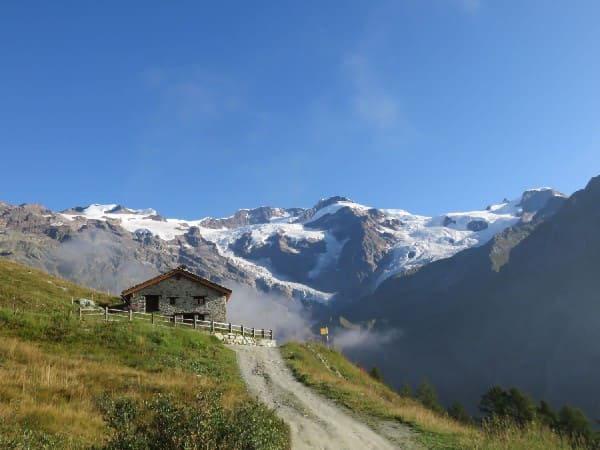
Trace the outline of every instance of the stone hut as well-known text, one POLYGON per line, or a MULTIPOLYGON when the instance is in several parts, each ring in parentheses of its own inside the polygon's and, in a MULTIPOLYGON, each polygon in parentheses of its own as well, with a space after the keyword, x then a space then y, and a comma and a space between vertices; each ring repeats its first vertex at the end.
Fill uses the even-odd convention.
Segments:
POLYGON ((182 265, 170 271, 157 276, 130 288, 122 292, 122 296, 132 309, 144 312, 159 312, 164 315, 181 316, 185 319, 212 320, 216 322, 226 322, 226 304, 233 292, 227 288, 212 282, 189 271, 182 265))

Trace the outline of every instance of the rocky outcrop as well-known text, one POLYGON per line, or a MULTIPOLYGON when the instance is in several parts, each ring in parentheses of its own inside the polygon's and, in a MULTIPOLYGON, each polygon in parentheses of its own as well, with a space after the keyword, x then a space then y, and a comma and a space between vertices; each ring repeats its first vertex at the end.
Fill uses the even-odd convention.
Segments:
POLYGON ((304 225, 311 229, 326 230, 333 235, 338 242, 344 243, 336 264, 323 270, 320 275, 320 282, 323 289, 335 289, 342 295, 349 293, 355 295, 360 292, 364 292, 369 289, 379 264, 385 256, 393 240, 391 236, 380 231, 380 221, 383 217, 378 210, 371 209, 366 212, 358 212, 349 207, 342 207, 333 214, 328 214, 304 225))
POLYGON ((489 225, 488 224, 485 220, 471 220, 467 225, 467 229, 471 231, 476 232, 481 231, 487 229, 489 225))
POLYGON ((227 228, 234 228, 249 225, 262 224, 269 223, 274 218, 293 218, 305 212, 300 208, 290 208, 286 209, 282 208, 262 207, 252 209, 243 209, 239 210, 232 216, 228 218, 206 218, 200 222, 203 227, 216 229, 227 228))
POLYGON ((562 198, 566 197, 556 190, 548 188, 541 188, 543 189, 529 190, 524 192, 519 205, 525 213, 536 212, 546 206, 549 201, 554 198, 562 198))
POLYGON ((442 224, 445 227, 447 227, 453 224, 456 224, 456 221, 448 216, 444 216, 444 218, 442 224))
POLYGON ((287 279, 292 279, 298 282, 311 284, 310 273, 311 269, 315 267, 320 257, 326 250, 326 244, 323 240, 293 239, 281 233, 276 233, 268 237, 265 242, 255 243, 252 238, 251 233, 247 232, 232 244, 231 248, 236 255, 257 262, 266 260, 274 273, 287 279))
POLYGON ((303 211, 301 215, 300 214, 296 221, 298 223, 303 223, 308 221, 313 218, 316 213, 320 210, 326 207, 334 204, 340 202, 351 202, 351 200, 345 197, 341 196, 333 196, 321 200, 313 207, 303 211))

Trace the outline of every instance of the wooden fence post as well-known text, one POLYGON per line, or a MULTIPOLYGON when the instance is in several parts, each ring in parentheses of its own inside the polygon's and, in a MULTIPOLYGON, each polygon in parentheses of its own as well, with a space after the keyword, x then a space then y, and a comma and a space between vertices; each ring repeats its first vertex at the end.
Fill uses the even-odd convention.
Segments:
POLYGON ((273 331, 271 328, 270 333, 270 339, 273 340, 273 331))
POLYGON ((252 336, 254 339, 255 335, 255 329, 256 328, 252 327, 252 336))
POLYGON ((108 322, 108 306, 105 306, 104 317, 105 321, 108 322))
POLYGON ((133 311, 130 307, 129 312, 129 321, 131 322, 133 319, 133 311))
POLYGON ((211 333, 213 333, 214 335, 215 329, 214 322, 215 321, 211 320, 211 329, 210 327, 211 333))
POLYGON ((242 325, 240 325, 241 329, 241 334, 243 338, 244 336, 244 326, 242 325))
POLYGON ((153 311, 151 314, 151 324, 154 325, 155 321, 155 315, 153 311))
POLYGON ((78 309, 78 315, 80 321, 82 318, 82 309, 80 306, 78 309))
POLYGON ((230 322, 228 325, 228 330, 229 334, 232 334, 232 325, 230 322))
POLYGON ((266 338, 265 337, 265 329, 262 329, 262 339, 266 338))
POLYGON ((193 329, 196 329, 197 327, 197 317, 195 314, 193 317, 193 329))

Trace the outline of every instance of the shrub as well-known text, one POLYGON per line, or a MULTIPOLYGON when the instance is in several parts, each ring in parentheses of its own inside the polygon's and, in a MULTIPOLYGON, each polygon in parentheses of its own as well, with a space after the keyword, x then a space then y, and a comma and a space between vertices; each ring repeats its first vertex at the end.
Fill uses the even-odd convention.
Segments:
POLYGON ((237 411, 231 425, 229 436, 229 445, 231 449, 247 450, 258 449, 270 450, 285 449, 289 447, 288 438, 288 427, 283 420, 276 417, 266 406, 256 403, 246 403, 237 411))
POLYGON ((193 449, 246 450, 277 450, 289 448, 289 429, 283 421, 275 416, 274 412, 263 405, 250 401, 229 414, 223 407, 221 392, 207 391, 198 395, 196 404, 192 406, 183 406, 176 404, 171 396, 157 396, 154 400, 140 404, 130 399, 122 399, 115 401, 105 395, 99 403, 107 423, 114 433, 112 439, 105 445, 104 450, 136 450, 140 449, 157 450, 193 449))
POLYGON ((64 443, 59 437, 50 435, 42 431, 29 428, 24 428, 19 427, 10 431, 0 429, 0 448, 4 449, 19 450, 27 450, 31 449, 42 450, 52 450, 63 447, 64 443))

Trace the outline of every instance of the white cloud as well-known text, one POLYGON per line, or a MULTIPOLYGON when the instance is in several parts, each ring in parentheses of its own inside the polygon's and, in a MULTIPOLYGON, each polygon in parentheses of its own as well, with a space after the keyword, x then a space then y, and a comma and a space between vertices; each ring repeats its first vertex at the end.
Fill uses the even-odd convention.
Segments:
POLYGON ((459 8, 464 12, 471 15, 476 14, 479 10, 481 6, 481 0, 452 0, 452 1, 456 2, 459 8))
POLYGON ((333 341, 335 347, 340 350, 345 351, 357 350, 364 351, 375 350, 380 348, 384 345, 394 341, 402 336, 402 331, 398 329, 392 329, 383 331, 362 329, 355 330, 351 329, 342 331, 336 334, 333 341))
POLYGON ((343 63, 344 70, 348 77, 352 88, 352 103, 355 113, 370 125, 379 128, 389 128, 398 124, 400 117, 398 102, 396 98, 378 77, 369 60, 364 54, 359 53, 355 53, 346 57, 343 63))
POLYGON ((186 71, 168 71, 157 69, 145 72, 144 76, 153 94, 157 98, 159 111, 166 116, 185 123, 192 122, 205 122, 224 117, 229 113, 235 113, 240 107, 239 96, 234 93, 234 88, 222 78, 211 75, 199 69, 193 69, 186 71))
POLYGON ((228 286, 234 291, 227 309, 227 321, 233 323, 251 327, 270 329, 274 330, 275 338, 280 344, 288 340, 302 341, 307 339, 311 336, 309 314, 299 301, 292 301, 288 298, 258 291, 249 286, 229 282, 228 286))

